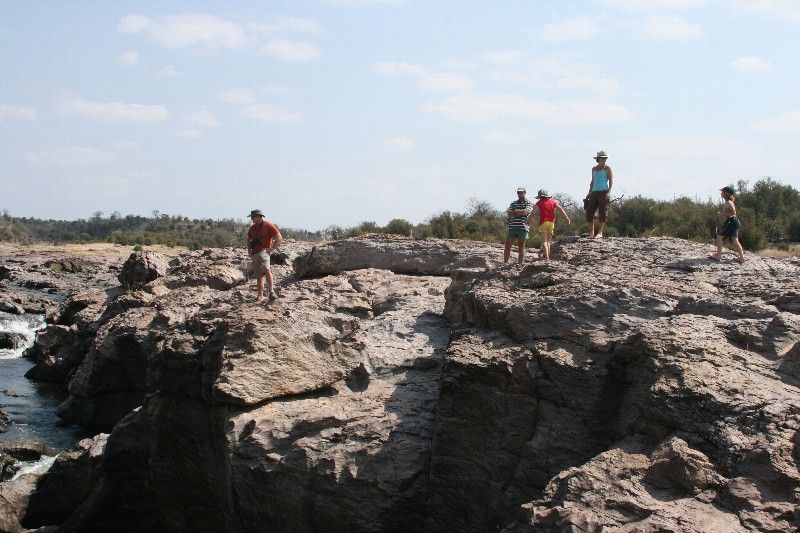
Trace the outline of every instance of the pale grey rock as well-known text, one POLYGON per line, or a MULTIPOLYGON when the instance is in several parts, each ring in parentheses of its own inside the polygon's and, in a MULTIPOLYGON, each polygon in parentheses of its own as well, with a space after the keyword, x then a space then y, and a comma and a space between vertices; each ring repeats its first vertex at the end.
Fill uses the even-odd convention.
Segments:
POLYGON ((332 242, 314 247, 310 252, 295 259, 293 267, 299 277, 318 277, 348 271, 372 268, 388 270, 400 274, 431 275, 446 275, 458 268, 490 268, 497 265, 503 250, 489 244, 451 240, 433 239, 416 240, 397 236, 385 235, 381 236, 360 237, 332 242))

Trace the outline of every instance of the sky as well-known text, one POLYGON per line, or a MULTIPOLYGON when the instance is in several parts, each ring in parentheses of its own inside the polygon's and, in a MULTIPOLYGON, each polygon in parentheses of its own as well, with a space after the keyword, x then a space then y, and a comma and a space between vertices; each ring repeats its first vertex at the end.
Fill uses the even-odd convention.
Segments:
POLYGON ((768 176, 800 189, 800 159, 800 0, 399 0, 183 1, 2 1, 0 9, 0 207, 17 216, 65 219, 89 218, 95 212, 150 215, 153 211, 196 218, 246 218, 255 207, 280 226, 313 230, 400 218, 416 223, 444 210, 464 211, 473 197, 505 210, 519 185, 582 198, 587 192, 595 152, 606 150, 615 178, 615 193, 669 199, 676 197, 718 198, 718 188, 741 179, 755 180, 768 176))

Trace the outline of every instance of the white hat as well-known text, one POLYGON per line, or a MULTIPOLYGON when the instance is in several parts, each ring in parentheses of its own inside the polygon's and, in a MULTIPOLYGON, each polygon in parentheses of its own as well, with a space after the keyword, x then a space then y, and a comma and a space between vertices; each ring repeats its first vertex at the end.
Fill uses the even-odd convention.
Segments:
POLYGON ((601 150, 602 151, 598 151, 595 157, 595 159, 602 158, 608 158, 606 152, 601 150))
POLYGON ((521 192, 526 193, 526 191, 525 187, 519 186, 521 187, 518 187, 516 192, 521 192))

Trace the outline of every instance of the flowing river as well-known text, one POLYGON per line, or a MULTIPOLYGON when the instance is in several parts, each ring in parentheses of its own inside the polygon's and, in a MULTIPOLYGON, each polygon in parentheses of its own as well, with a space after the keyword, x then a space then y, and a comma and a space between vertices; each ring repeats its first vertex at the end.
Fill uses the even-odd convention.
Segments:
POLYGON ((30 314, 14 315, 0 312, 0 332, 8 332, 22 336, 24 341, 23 346, 17 349, 0 349, 0 408, 12 421, 5 432, 0 433, 0 440, 15 439, 22 439, 38 441, 59 451, 72 447, 80 437, 79 427, 64 425, 56 414, 57 407, 67 396, 62 385, 56 384, 33 382, 23 376, 33 365, 30 361, 22 357, 23 353, 32 346, 35 338, 35 332, 45 326, 43 315, 30 314))

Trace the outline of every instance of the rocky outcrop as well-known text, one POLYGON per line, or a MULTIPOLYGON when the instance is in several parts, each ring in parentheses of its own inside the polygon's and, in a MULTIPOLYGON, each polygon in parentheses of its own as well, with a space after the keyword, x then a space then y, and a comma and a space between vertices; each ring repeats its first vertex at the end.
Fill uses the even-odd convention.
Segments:
POLYGON ((168 267, 168 262, 166 257, 156 252, 138 251, 132 253, 123 265, 118 278, 123 287, 130 288, 138 288, 156 279, 165 275, 168 267))
POLYGON ((11 533, 21 533, 27 531, 27 528, 21 526, 20 521, 24 515, 31 492, 35 489, 39 476, 35 474, 24 474, 12 480, 0 483, 0 531, 11 533))
POLYGON ((786 510, 797 506, 800 481, 793 449, 800 413, 797 406, 798 376, 785 370, 799 331, 797 317, 769 303, 799 285, 796 267, 780 261, 750 257, 743 267, 703 260, 703 248, 674 239, 610 240, 567 243, 559 250, 563 262, 533 263, 515 276, 509 272, 459 273, 447 293, 448 316, 470 326, 453 337, 442 382, 430 477, 430 528, 456 523, 458 529, 475 531, 504 525, 518 504, 533 500, 531 516, 523 521, 536 531, 587 530, 622 527, 634 530, 684 529, 687 517, 701 517, 694 532, 731 523, 750 531, 790 531, 798 527, 800 517, 786 510), (659 514, 664 504, 645 498, 655 482, 670 490, 694 491, 692 476, 708 478, 708 490, 739 478, 761 488, 752 504, 723 498, 724 490, 659 514), (623 477, 619 490, 611 491, 601 483, 592 483, 594 460, 617 465, 605 478, 623 477), (643 442, 649 463, 630 451, 602 455, 627 438, 643 442), (692 450, 664 452, 656 446, 681 438, 692 450), (463 449, 456 446, 468 433, 482 445, 463 449), (581 466, 584 483, 567 476, 568 469, 581 466), (475 513, 475 508, 492 509, 496 515, 475 513), (687 478, 665 481, 666 472, 687 478), (608 513, 598 511, 606 501, 608 513), (703 475, 689 472, 699 467, 703 475))
POLYGON ((459 268, 487 268, 497 265, 503 253, 500 248, 488 244, 453 240, 431 239, 418 240, 390 235, 367 236, 328 243, 314 247, 310 253, 300 256, 294 260, 294 269, 299 277, 318 277, 342 272, 369 268, 386 269, 396 273, 404 274, 438 276, 446 275, 459 268))
POLYGON ((797 264, 747 255, 746 265, 706 260, 707 247, 675 239, 575 239, 558 244, 553 262, 531 261, 523 267, 498 265, 499 248, 475 243, 378 237, 324 244, 294 259, 296 274, 280 264, 274 267, 282 298, 274 302, 254 303, 253 284, 240 281, 233 271, 246 272, 247 258, 235 250, 192 252, 175 257, 165 275, 134 291, 109 297, 90 323, 75 324, 76 332, 92 331, 90 347, 69 381, 76 421, 114 426, 101 460, 102 477, 91 496, 62 524, 63 530, 272 531, 602 531, 795 531, 800 525, 800 431, 800 323, 794 305, 800 286, 797 264))
POLYGON ((24 527, 32 529, 50 525, 59 525, 65 522, 74 511, 87 500, 101 479, 100 462, 107 440, 108 434, 100 434, 92 438, 81 440, 73 449, 61 453, 38 481, 35 489, 30 495, 21 523, 24 527))

